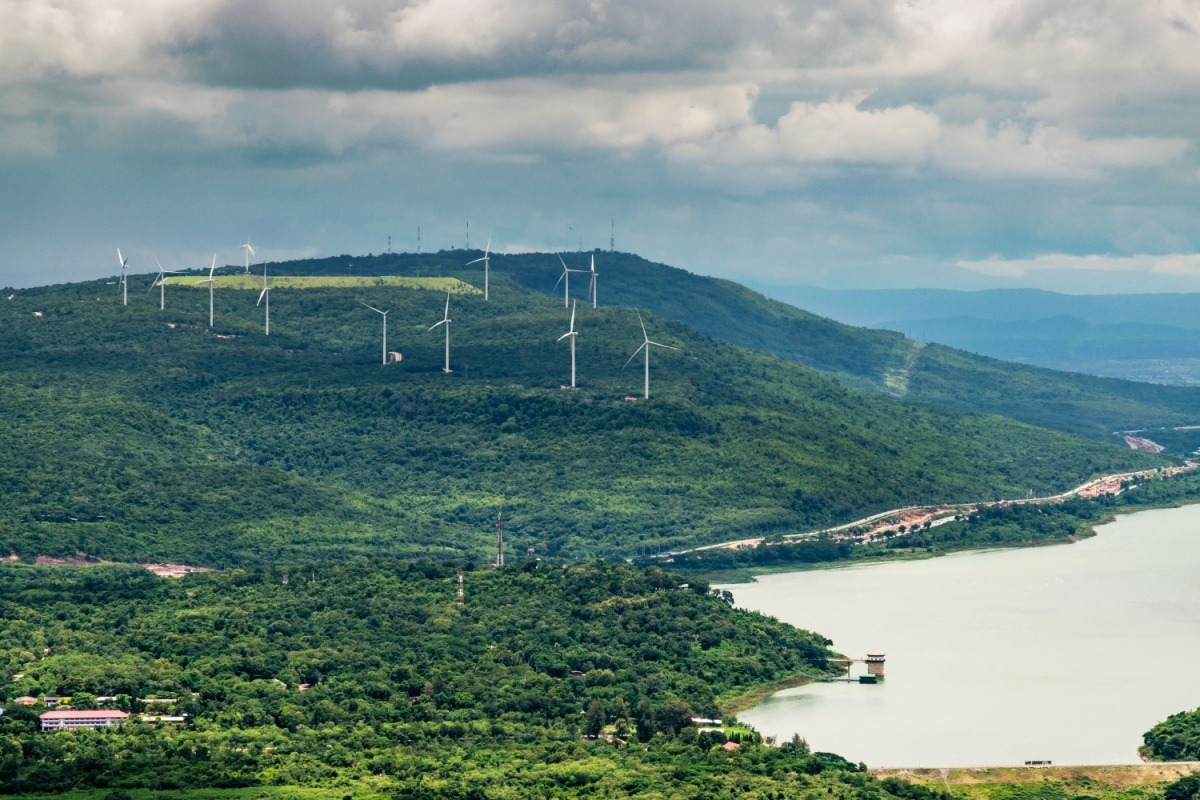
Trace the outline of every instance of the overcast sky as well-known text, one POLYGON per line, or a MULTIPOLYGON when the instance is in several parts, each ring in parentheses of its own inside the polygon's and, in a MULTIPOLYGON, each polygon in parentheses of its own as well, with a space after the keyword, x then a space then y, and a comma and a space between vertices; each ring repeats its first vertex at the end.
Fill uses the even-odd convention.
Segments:
POLYGON ((222 262, 241 262, 239 246, 249 233, 262 259, 362 253, 415 249, 418 225, 425 251, 463 246, 468 220, 472 244, 504 251, 607 247, 613 219, 617 248, 695 271, 763 285, 794 283, 841 287, 922 286, 1037 286, 1073 292, 1200 289, 1200 0, 663 0, 652 4, 601 0, 345 0, 305 3, 294 0, 0 0, 0 284, 23 286, 114 274, 120 245, 136 271, 148 271, 156 253, 169 266, 200 267, 216 250, 222 262))

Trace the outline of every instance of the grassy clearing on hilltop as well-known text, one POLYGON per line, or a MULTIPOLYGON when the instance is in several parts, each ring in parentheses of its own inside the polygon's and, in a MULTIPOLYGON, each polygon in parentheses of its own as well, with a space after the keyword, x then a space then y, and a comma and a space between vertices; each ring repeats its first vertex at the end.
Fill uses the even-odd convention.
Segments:
MULTIPOLYGON (((456 278, 442 277, 352 276, 325 276, 268 275, 269 286, 273 289, 360 288, 383 287, 395 287, 461 294, 478 295, 482 294, 481 290, 456 278)), ((214 275, 215 289, 262 290, 262 274, 214 275)), ((167 286, 202 288, 207 286, 199 275, 168 277, 167 286)))

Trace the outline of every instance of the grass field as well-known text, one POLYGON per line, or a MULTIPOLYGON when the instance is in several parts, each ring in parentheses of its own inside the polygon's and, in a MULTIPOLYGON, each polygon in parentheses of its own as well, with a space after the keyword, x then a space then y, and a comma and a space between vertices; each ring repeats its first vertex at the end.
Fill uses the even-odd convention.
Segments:
POLYGON ((1156 762, 1143 764, 1090 766, 923 769, 881 769, 871 771, 878 778, 895 777, 935 788, 945 789, 963 800, 1120 800, 1151 800, 1162 797, 1165 786, 1200 769, 1197 764, 1190 762, 1156 762))
MULTIPOLYGON (((269 275, 268 279, 271 289, 357 288, 385 286, 400 287, 458 294, 482 294, 481 290, 456 278, 442 277, 389 277, 367 276, 307 276, 269 275)), ((216 275, 214 279, 216 288, 260 291, 262 287, 262 275, 237 274, 233 275, 216 275)), ((166 279, 169 286, 205 288, 202 275, 186 275, 166 279)))

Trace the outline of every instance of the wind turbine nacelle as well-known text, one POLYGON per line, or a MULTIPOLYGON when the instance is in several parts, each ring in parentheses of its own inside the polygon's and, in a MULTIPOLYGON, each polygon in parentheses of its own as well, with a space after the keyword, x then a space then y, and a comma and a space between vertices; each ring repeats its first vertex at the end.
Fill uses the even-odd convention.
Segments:
POLYGON ((394 351, 389 351, 387 361, 388 364, 400 363, 403 359, 402 353, 394 351))

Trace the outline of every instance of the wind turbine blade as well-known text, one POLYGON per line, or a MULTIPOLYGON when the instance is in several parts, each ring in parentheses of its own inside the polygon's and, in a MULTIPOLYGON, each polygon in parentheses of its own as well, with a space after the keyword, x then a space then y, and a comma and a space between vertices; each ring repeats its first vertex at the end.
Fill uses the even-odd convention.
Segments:
POLYGON ((256 252, 254 248, 248 243, 245 245, 249 252, 250 256, 255 256, 256 252))
POLYGON ((629 363, 647 346, 644 342, 630 357, 625 363, 622 368, 623 369, 628 366, 629 363))
POLYGON ((573 301, 572 306, 572 312, 570 322, 570 330, 574 332, 574 327, 576 316, 576 302, 578 301, 573 301))
POLYGON ((640 315, 640 311, 637 311, 639 322, 643 331, 644 339, 647 343, 649 341, 647 332, 645 328, 644 323, 640 315))
POLYGON ((210 268, 209 279, 211 280, 213 276, 215 269, 216 254, 214 254, 210 268))
POLYGON ((261 305, 263 299, 266 295, 269 290, 265 287, 260 294, 258 301, 255 306, 261 305))
POLYGON ((490 252, 490 235, 485 248, 485 260, 490 252))
POLYGON ((559 278, 554 285, 553 289, 556 289, 559 284, 563 281, 564 277, 566 274, 565 270, 562 274, 560 274, 559 278))
POLYGON ((561 341, 566 338, 577 335, 572 331, 563 334, 562 336, 558 337, 557 341, 561 341))
POLYGON ((450 301, 450 293, 448 290, 447 294, 445 307, 444 314, 444 320, 449 321, 448 317, 448 313, 450 301))
POLYGON ((382 314, 387 313, 364 302, 366 301, 358 301, 363 305, 372 310, 378 313, 382 314))
POLYGON ((124 268, 126 261, 123 257, 120 249, 118 246, 117 252, 120 265, 124 268))
POLYGON ((591 262, 590 271, 594 276, 596 272, 595 268, 594 255, 591 256, 591 262))
POLYGON ((443 324, 447 324, 451 321, 448 319, 444 319, 429 327, 428 331, 432 331, 443 324))
POLYGON ((486 260, 486 258, 480 258, 467 262, 466 266, 467 265, 472 265, 472 264, 481 262, 486 260))
POLYGON ((666 349, 670 349, 678 351, 682 349, 678 347, 670 346, 649 340, 647 340, 646 344, 651 345, 658 346, 666 349))

